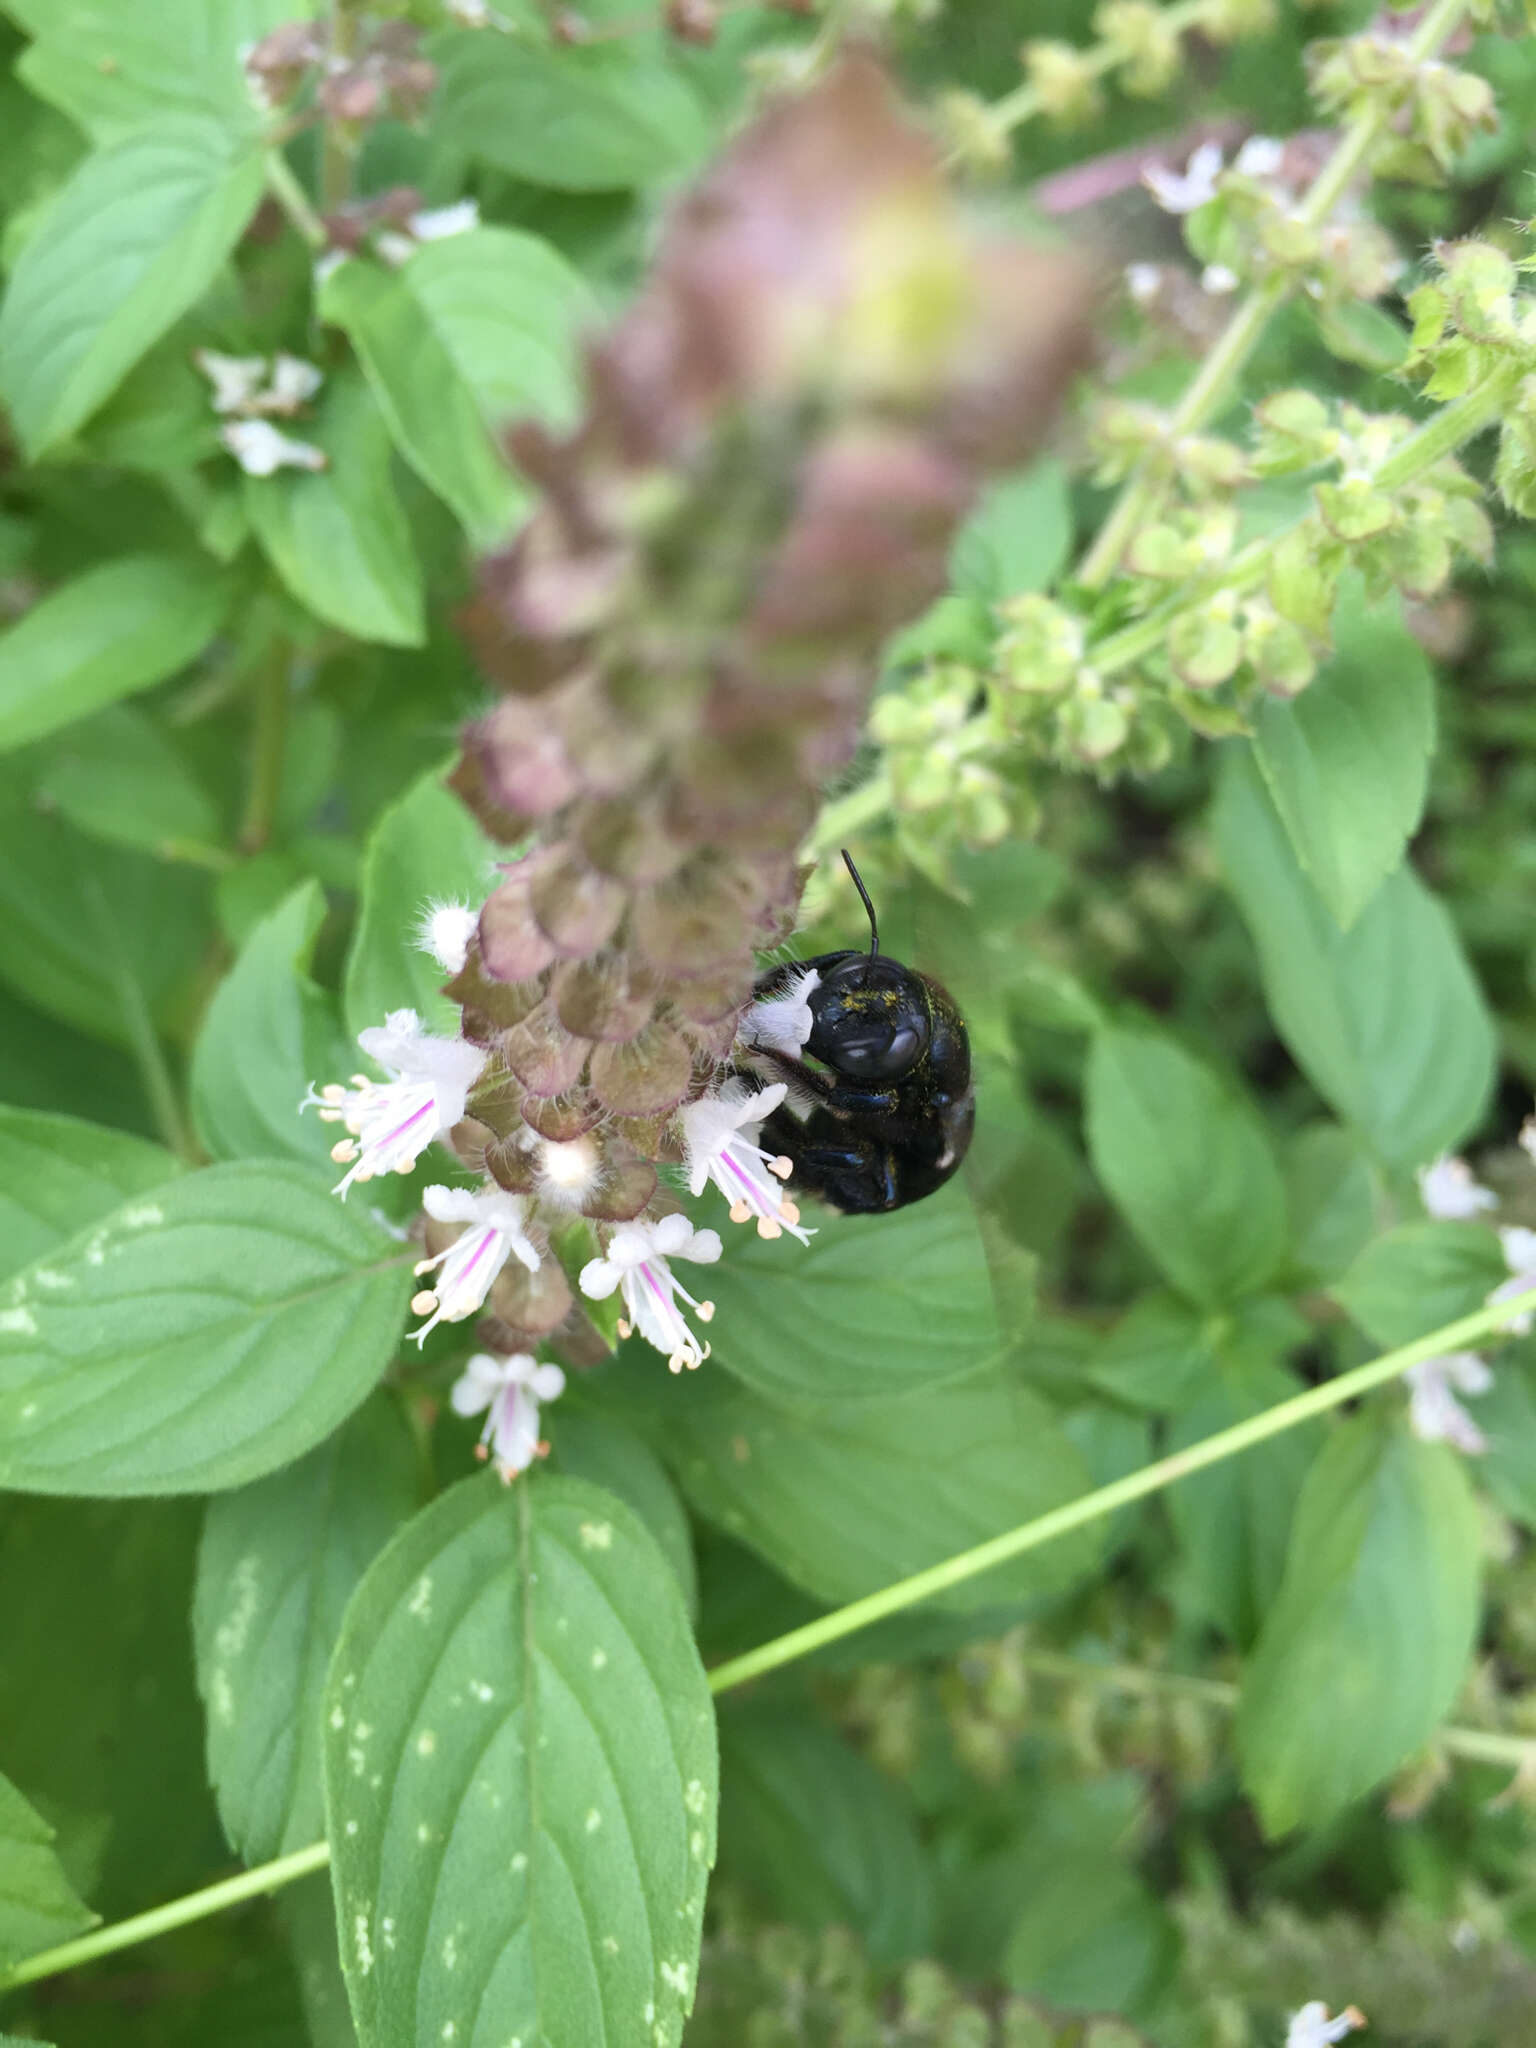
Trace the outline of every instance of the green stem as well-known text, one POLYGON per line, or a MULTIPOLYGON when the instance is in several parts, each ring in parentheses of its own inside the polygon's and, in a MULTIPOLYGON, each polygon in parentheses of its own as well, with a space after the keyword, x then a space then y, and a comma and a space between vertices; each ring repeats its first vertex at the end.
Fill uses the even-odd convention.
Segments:
MULTIPOLYGON (((1241 1695, 1237 1683, 1145 1666, 1097 1663, 1068 1655, 1026 1650, 1022 1661, 1027 1672, 1064 1683, 1090 1685, 1141 1696, 1173 1695, 1193 1699, 1222 1711, 1235 1711, 1241 1695)), ((1521 1769, 1536 1765, 1536 1737, 1446 1724, 1435 1732, 1432 1746, 1465 1760, 1521 1769)))
MULTIPOLYGON (((993 104, 991 114, 1001 133, 1009 133, 1043 111, 1043 104, 1037 88, 1026 82, 993 104)), ((1101 78, 1127 61, 1119 44, 1103 42, 1081 53, 1082 75, 1086 78, 1101 78)), ((1176 0, 1176 4, 1164 9, 1164 22, 1179 36, 1201 25, 1210 9, 1208 0, 1176 0)))
POLYGON ((289 680, 286 648, 280 644, 268 650, 254 678, 252 761, 246 808, 240 832, 240 846, 248 855, 263 850, 271 835, 284 771, 289 709, 289 680))
POLYGON ((0 1973, 0 1990, 8 1990, 57 1974, 142 1942, 290 1884, 325 1867, 329 1860, 329 1843, 322 1841, 156 1908, 41 1952, 0 1973))
POLYGON ((92 876, 81 879, 81 892, 96 933, 97 942, 117 995, 119 1012, 156 1126, 165 1145, 185 1164, 197 1166, 203 1159, 183 1109, 152 1012, 138 977, 124 951, 110 905, 98 880, 92 876))
MULTIPOLYGON (((1060 1508, 713 1668, 707 1680, 715 1696, 807 1655, 918 1602, 955 1587, 1007 1561, 1364 1394, 1426 1358, 1484 1339, 1536 1304, 1536 1289, 1465 1317, 1060 1508)), ((53 1975, 287 1885, 321 1868, 329 1860, 329 1844, 321 1842, 151 1911, 33 1956, 0 1975, 0 1992, 53 1975)), ((1509 1746, 1520 1739, 1458 1728, 1446 1746, 1488 1762, 1526 1761, 1525 1747, 1516 1757, 1509 1746)), ((1220 1681, 1189 1679, 1181 1684, 1209 1689, 1220 1681)))
POLYGON ((1462 1348, 1499 1330, 1515 1312, 1536 1304, 1536 1290, 1513 1301, 1487 1307, 1284 1402, 1016 1528, 817 1619, 711 1670, 710 1689, 718 1694, 820 1650, 904 1609, 935 1597, 1206 1468, 1351 1401, 1429 1357, 1462 1348))
MULTIPOLYGON (((344 205, 350 194, 357 142, 335 118, 327 118, 322 128, 320 175, 321 206, 325 213, 334 213, 344 205)), ((330 29, 330 60, 338 65, 350 60, 356 46, 356 24, 343 0, 333 0, 330 29)))
MULTIPOLYGON (((1169 443, 1209 422, 1224 402, 1273 313, 1292 290, 1294 279, 1280 272, 1258 283, 1235 313, 1168 420, 1169 443)), ((1298 210, 1298 221, 1305 226, 1321 226, 1388 127, 1396 109, 1377 96, 1353 119, 1298 210)), ((1144 461, 1127 481, 1078 570, 1078 579, 1090 588, 1102 585, 1115 572, 1128 541, 1158 506, 1167 480, 1144 461)), ((1406 47, 1405 56, 1414 64, 1431 57, 1455 30, 1467 8, 1468 0, 1438 0, 1423 16, 1406 47)))
POLYGON ((265 159, 265 178, 268 191, 306 242, 315 250, 324 250, 328 239, 323 222, 308 198, 281 149, 275 147, 268 150, 265 159))

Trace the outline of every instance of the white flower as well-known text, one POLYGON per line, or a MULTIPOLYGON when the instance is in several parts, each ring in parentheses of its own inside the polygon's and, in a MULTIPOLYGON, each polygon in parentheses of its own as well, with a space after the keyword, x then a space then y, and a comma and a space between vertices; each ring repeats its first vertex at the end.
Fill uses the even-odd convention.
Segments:
POLYGON ((1330 2048, 1351 2032, 1366 2025, 1365 2016, 1354 2006, 1347 2007, 1335 2018, 1329 2019, 1327 2006, 1318 1999, 1307 2003, 1291 2017, 1284 2048, 1330 2048))
POLYGON ((440 208, 420 211, 411 215, 408 222, 411 232, 420 243, 448 238, 477 228, 480 223, 478 204, 473 197, 440 208))
POLYGON ((1234 168, 1238 173, 1257 179, 1272 178, 1280 169, 1285 157, 1285 143, 1279 139, 1260 135, 1249 137, 1240 148, 1234 161, 1234 168))
POLYGON ((353 1181, 367 1181, 384 1172, 409 1173, 429 1144, 464 1118, 468 1094, 488 1057, 480 1047, 425 1032, 414 1010, 390 1012, 383 1027, 372 1027, 359 1034, 359 1046, 393 1078, 382 1086, 363 1075, 353 1075, 350 1088, 332 1082, 317 1093, 312 1084, 299 1108, 318 1107, 322 1122, 341 1122, 351 1136, 332 1147, 331 1158, 350 1167, 334 1191, 344 1197, 353 1181))
POLYGON ((479 913, 468 905, 453 901, 433 900, 426 905, 420 917, 417 942, 420 948, 432 956, 446 973, 458 974, 464 966, 469 945, 478 928, 479 913))
POLYGON ((1416 1177, 1423 1206, 1430 1217, 1437 1220, 1464 1220, 1498 1206, 1498 1196, 1476 1182, 1467 1164, 1457 1156, 1442 1156, 1431 1165, 1418 1170, 1416 1177))
MULTIPOLYGON (((1510 1225, 1498 1231, 1500 1242, 1511 1276, 1487 1295, 1487 1305, 1492 1306, 1531 1292, 1536 1286, 1536 1230, 1510 1225)), ((1504 1326, 1511 1335, 1529 1335, 1536 1320, 1536 1301, 1531 1306, 1508 1319, 1504 1326)))
POLYGON ((760 1123, 782 1103, 788 1091, 782 1082, 753 1092, 734 1082, 683 1107, 681 1114, 690 1192, 697 1197, 711 1180, 730 1203, 730 1220, 739 1224, 755 1217, 759 1236, 774 1240, 786 1230, 805 1244, 812 1232, 800 1226, 800 1212, 776 1180, 787 1180, 793 1168, 789 1157, 771 1155, 756 1144, 760 1123))
POLYGON ((567 1384, 562 1369, 521 1352, 504 1358, 478 1352, 468 1360, 464 1371, 450 1393, 453 1412, 465 1417, 489 1410, 480 1444, 487 1446, 501 1477, 508 1481, 526 1468, 540 1452, 539 1406, 557 1399, 567 1384))
POLYGON ((603 1155, 596 1141, 589 1134, 567 1141, 544 1140, 529 1132, 530 1143, 525 1148, 533 1154, 540 1195, 554 1207, 579 1211, 588 1197, 596 1192, 603 1175, 603 1155))
POLYGON ((1457 1394, 1478 1395, 1487 1392, 1493 1384, 1493 1373, 1478 1353, 1458 1352, 1429 1358, 1405 1370, 1404 1379, 1411 1388, 1410 1421, 1415 1434, 1424 1441, 1446 1441, 1470 1456, 1486 1452, 1487 1440, 1457 1398, 1457 1394))
POLYGON ((615 1231, 604 1256, 587 1263, 579 1275, 580 1290, 591 1299, 605 1299, 619 1288, 628 1318, 618 1326, 622 1337, 634 1330, 667 1357, 672 1371, 695 1368, 710 1355, 710 1346, 698 1339, 676 1304, 679 1296, 706 1324, 714 1314, 713 1302, 699 1302, 680 1285, 668 1266, 671 1258, 711 1264, 721 1256, 721 1240, 714 1230, 695 1230, 686 1217, 676 1213, 653 1223, 633 1223, 615 1231))
POLYGON ((475 1191, 432 1185, 423 1192, 423 1205, 428 1215, 440 1222, 463 1222, 469 1227, 444 1251, 415 1265, 418 1276, 440 1267, 434 1287, 417 1293, 410 1304, 414 1313, 428 1316, 427 1322, 408 1335, 420 1345, 439 1321, 459 1322, 478 1310, 509 1257, 515 1256, 531 1273, 541 1265, 540 1254, 526 1233, 527 1199, 492 1186, 475 1191))
POLYGON ((211 400, 214 411, 220 414, 243 413, 250 409, 266 373, 267 363, 265 356, 235 357, 199 347, 192 352, 193 363, 212 385, 211 400))
POLYGON ((465 27, 477 28, 486 26, 491 19, 487 0, 446 0, 448 14, 454 21, 465 27))
POLYGON ((1140 261, 1128 264, 1124 273, 1127 289, 1132 300, 1138 305, 1147 305, 1157 297, 1161 289, 1163 277, 1163 267, 1157 263, 1140 261))
POLYGON ((317 366, 305 360, 280 351, 273 359, 271 378, 267 389, 255 397, 255 406, 259 411, 290 415, 317 393, 323 382, 323 374, 317 366))
POLYGON ((1237 273, 1225 265, 1212 263, 1206 266, 1201 275, 1201 286, 1203 291, 1212 296, 1226 296, 1236 290, 1240 281, 1237 273))
POLYGON ((746 1045, 776 1051, 797 1059, 810 1037, 814 1022, 808 998, 820 984, 820 973, 813 969, 805 969, 790 977, 779 993, 754 1002, 743 1021, 740 1034, 746 1045))
POLYGON ((1200 145, 1190 156, 1182 176, 1161 164, 1151 163, 1142 168, 1142 181, 1163 211, 1176 215, 1189 214, 1215 197, 1215 181, 1222 168, 1223 154, 1219 144, 1213 141, 1200 145))
POLYGON ((249 419, 230 423, 219 430, 221 440, 246 473, 258 477, 269 477, 280 468, 289 467, 319 472, 327 468, 329 459, 321 448, 286 435, 265 420, 249 419))

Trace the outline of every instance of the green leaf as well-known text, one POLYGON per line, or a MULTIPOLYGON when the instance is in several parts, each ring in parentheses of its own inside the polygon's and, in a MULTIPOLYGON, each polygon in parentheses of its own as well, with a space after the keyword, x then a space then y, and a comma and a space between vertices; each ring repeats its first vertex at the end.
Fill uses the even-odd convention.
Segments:
POLYGON ((438 2048, 450 2041, 677 2042, 693 1993, 705 1884, 713 1860, 716 1769, 713 1708, 673 1572, 640 1522, 616 1497, 581 1481, 541 1473, 506 1490, 490 1476, 455 1486, 414 1519, 371 1568, 350 1604, 327 1684, 325 1790, 342 1952, 360 2048, 438 2048))
POLYGON ((1334 652, 1310 686, 1289 703, 1265 696, 1255 714, 1254 753, 1299 861, 1339 926, 1348 930, 1399 861, 1422 816, 1435 733, 1433 679, 1423 652, 1390 606, 1367 606, 1357 580, 1346 587, 1336 622, 1334 652))
POLYGON ((1086 1368, 1092 1383, 1120 1400, 1154 1412, 1174 1413, 1183 1409, 1207 1387, 1215 1369, 1213 1335, 1227 1319, 1201 1312, 1179 1296, 1154 1291, 1135 1302, 1102 1340, 1086 1368))
POLYGON ((1065 566, 1073 538, 1073 523, 1065 467, 1055 459, 1043 458, 1022 471, 991 482, 959 532, 951 550, 949 574, 956 593, 992 606, 1013 595, 1046 589, 1065 566))
MULTIPOLYGON (((1241 1650, 1251 1646, 1281 1584, 1294 1508, 1318 1442, 1318 1426, 1295 1428, 1179 1482, 1168 1493, 1168 1509, 1183 1550, 1186 1586, 1195 1606, 1241 1650)), ((1281 1303, 1268 1303, 1267 1333, 1252 1329, 1219 1345, 1217 1370, 1206 1390, 1173 1420, 1166 1444, 1174 1453, 1303 1391, 1295 1376, 1276 1362, 1278 1356, 1308 1335, 1308 1326, 1281 1303)))
POLYGON ((109 1918, 141 1909, 146 1899, 173 1897, 204 1882, 220 1850, 216 1815, 205 1787, 201 1756, 202 1718, 193 1682, 187 1621, 199 1508, 196 1503, 12 1499, 0 1511, 0 1712, 6 1766, 57 1833, 56 1849, 73 1886, 109 1918))
POLYGON ((209 1167, 131 1201, 56 1253, 13 1277, 0 1297, 0 1486, 25 1492, 125 1495, 208 1491, 242 1484, 290 1461, 331 1433, 381 1375, 400 1332, 407 1288, 399 1247, 366 1218, 329 1196, 324 1178, 296 1166, 241 1164, 209 1167))
POLYGON ((1493 1077, 1494 1043, 1490 1019, 1449 917, 1405 864, 1387 878, 1349 932, 1342 932, 1298 865, 1251 761, 1232 749, 1222 764, 1214 821, 1220 860, 1258 949, 1267 1007, 1281 1037, 1314 1086, 1345 1120, 1355 1124, 1377 1155, 1394 1167, 1414 1167, 1454 1148, 1481 1117, 1493 1077))
POLYGON ((118 704, 74 726, 50 747, 39 785, 41 798, 79 830, 93 837, 153 854, 181 845, 212 846, 219 837, 219 816, 211 797, 155 721, 136 708, 118 704))
POLYGON ((335 1911, 328 1874, 322 1872, 282 1892, 277 1904, 290 1947, 311 2048, 357 2048, 340 1958, 335 1911))
POLYGON ((343 329, 354 347, 397 448, 408 463, 452 509, 477 545, 489 546, 504 540, 529 501, 527 492, 504 461, 445 338, 402 271, 387 271, 370 260, 354 257, 342 263, 325 278, 318 297, 320 318, 343 329))
POLYGON ((485 423, 492 431, 520 419, 534 418, 553 428, 569 429, 579 420, 582 394, 577 344, 581 328, 595 319, 596 303, 584 281, 550 243, 537 236, 506 227, 485 226, 417 246, 397 274, 445 348, 485 423))
POLYGON ((721 1718, 721 1876, 748 1887, 768 1916, 797 1926, 853 1928, 875 1962, 892 1963, 930 1953, 934 1889, 918 1835, 911 1795, 811 1715, 780 1708, 731 1710, 721 1718))
POLYGON ((1340 1276, 1369 1240, 1375 1224, 1377 1193, 1373 1169, 1351 1134, 1331 1124, 1316 1124, 1296 1134, 1287 1144, 1282 1159, 1291 1223, 1290 1264, 1297 1278, 1309 1287, 1328 1283, 1340 1276))
POLYGON ((0 1773, 0 1968, 60 1943, 96 1924, 98 1917, 77 1896, 52 1847, 54 1832, 4 1775, 0 1773))
POLYGON ((974 1212, 961 1186, 954 1182, 937 1196, 887 1216, 857 1217, 818 1211, 814 1239, 796 1254, 791 1275, 786 1273, 783 1242, 765 1243, 743 1231, 707 1278, 718 1311, 712 1331, 716 1361, 753 1390, 789 1405, 841 1397, 881 1399, 953 1380, 998 1357, 1003 1347, 984 1248, 974 1212))
POLYGON ((1171 1038, 1144 1027, 1111 1027, 1096 1033, 1090 1050, 1087 1081, 1087 1134, 1095 1170, 1129 1223, 1173 1285, 1199 1303, 1220 1303, 1256 1290, 1272 1275, 1286 1247, 1285 1192, 1266 1131, 1253 1109, 1228 1082, 1171 1038))
POLYGON ((631 1507, 648 1529, 676 1574, 690 1618, 696 1616, 698 1601, 697 1570, 688 1518, 675 1488, 660 1459, 643 1438, 605 1411, 580 1409, 569 1392, 553 1423, 553 1469, 604 1487, 631 1507))
POLYGON ((261 196, 262 166, 255 148, 211 117, 175 114, 86 158, 41 219, 15 265, 0 315, 0 388, 23 444, 33 458, 80 428, 129 370, 207 288, 245 227, 261 196))
POLYGON ((8 10, 35 40, 18 62, 18 72, 32 91, 66 112, 100 144, 183 114, 214 114, 235 133, 257 135, 262 117, 243 75, 239 52, 284 22, 314 12, 304 0, 155 0, 152 6, 125 5, 122 0, 7 0, 8 10))
POLYGON ((1385 1349, 1398 1347, 1481 1308, 1492 1290, 1509 1276, 1496 1234, 1477 1222, 1427 1221, 1404 1225, 1383 1234, 1366 1247, 1331 1291, 1334 1297, 1371 1340, 1385 1349))
POLYGON ((324 1831, 320 1760, 322 1691, 346 1605, 368 1566, 417 1506, 421 1465, 410 1431, 395 1400, 381 1394, 370 1400, 335 1434, 291 1467, 210 1501, 199 1554, 192 1622, 199 1688, 207 1708, 207 1768, 231 1844, 252 1864, 313 1843, 324 1831))
POLYGON ((336 1021, 333 1001, 311 981, 306 973, 327 907, 318 882, 303 883, 257 926, 211 1001, 191 1062, 192 1111, 204 1148, 216 1159, 297 1157, 325 1166, 335 1131, 298 1107, 307 1085, 339 1078, 356 1064, 336 1021))
POLYGON ((40 810, 14 756, 0 759, 0 929, 0 976, 32 1003, 99 1039, 132 1043, 131 1013, 140 1008, 163 1022, 175 1015, 178 997, 206 942, 209 931, 207 880, 191 870, 172 870, 133 852, 102 847, 40 810))
POLYGON ((478 159, 534 184, 574 191, 603 191, 644 185, 692 169, 704 159, 713 138, 704 106, 658 34, 632 31, 613 41, 544 46, 527 38, 493 37, 471 32, 434 37, 430 52, 439 69, 439 90, 432 114, 433 128, 478 159))
POLYGON ((203 651, 221 625, 233 593, 229 581, 190 558, 143 553, 101 562, 46 595, 0 637, 0 747, 13 747, 42 736, 177 673, 203 651))
POLYGON ((1299 1503, 1282 1586, 1244 1676, 1236 1733, 1243 1782, 1271 1839, 1302 1825, 1320 1827, 1382 1782, 1429 1740, 1459 1691, 1476 1638, 1481 1541, 1479 1515, 1462 1464, 1445 1445, 1422 1443, 1401 1422, 1366 1414, 1337 1425, 1308 1476, 1299 1503))
POLYGON ((425 640, 423 577, 409 526, 393 486, 391 435, 363 379, 345 372, 329 382, 316 418, 302 425, 303 438, 326 452, 330 467, 318 472, 284 469, 269 477, 243 478, 244 505, 261 546, 293 595, 318 617, 363 640, 419 648, 425 640))
POLYGON ((364 852, 359 913, 345 972, 344 1009, 350 1034, 381 1023, 392 1009, 414 1008, 431 1030, 456 1032, 459 1008, 440 992, 447 973, 420 944, 421 916, 432 902, 460 902, 477 907, 490 891, 500 850, 489 840, 459 800, 445 787, 440 768, 427 772, 381 814, 364 852))
POLYGON ((163 1184, 182 1171, 178 1161, 164 1148, 125 1133, 65 1116, 0 1106, 0 1278, 33 1262, 127 1200, 163 1184))
POLYGON ((1476 1461, 1476 1473, 1500 1508, 1527 1529, 1536 1529, 1536 1389, 1532 1383, 1530 1346, 1524 1344, 1501 1352, 1494 1364, 1494 1383, 1486 1393, 1471 1400, 1469 1411, 1487 1443, 1487 1451, 1476 1461))
MULTIPOLYGON (((718 1373, 706 1372, 660 1386, 648 1395, 660 1446, 695 1508, 719 1527, 760 1552, 783 1576, 830 1605, 850 1601, 1020 1524, 1089 1490, 1086 1467, 1041 1398, 991 1372, 934 1390, 872 1400, 827 1401, 817 1408, 780 1405, 718 1373)), ((939 1596, 936 1604, 961 1612, 1024 1600, 1071 1583, 1091 1566, 1099 1537, 1091 1531, 1042 1548, 939 1596)))

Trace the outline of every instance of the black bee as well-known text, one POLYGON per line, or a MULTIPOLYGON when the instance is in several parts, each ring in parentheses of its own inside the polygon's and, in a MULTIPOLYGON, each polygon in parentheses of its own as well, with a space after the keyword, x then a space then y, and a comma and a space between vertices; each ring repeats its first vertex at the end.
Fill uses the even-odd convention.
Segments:
POLYGON ((933 1193, 956 1171, 969 1146, 975 1121, 967 1028, 949 994, 936 980, 879 954, 876 911, 846 849, 842 856, 866 909, 870 927, 870 952, 839 951, 780 966, 757 980, 754 993, 760 1008, 749 1012, 744 1031, 755 1058, 788 1084, 790 1095, 764 1123, 761 1144, 776 1147, 793 1162, 795 1183, 845 1213, 878 1213, 896 1209, 933 1193), (810 1017, 809 1036, 799 1042, 806 1008, 810 1017))

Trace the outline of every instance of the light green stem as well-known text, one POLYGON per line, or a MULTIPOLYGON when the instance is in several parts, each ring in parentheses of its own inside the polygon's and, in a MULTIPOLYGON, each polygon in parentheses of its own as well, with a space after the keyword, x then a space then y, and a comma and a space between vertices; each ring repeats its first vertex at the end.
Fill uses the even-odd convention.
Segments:
MULTIPOLYGON (((1171 1695, 1193 1699, 1223 1712, 1237 1709, 1241 1688, 1233 1682, 1165 1670, 1154 1666, 1100 1664, 1070 1655, 1026 1650, 1022 1661, 1026 1672, 1070 1684, 1087 1685, 1147 1697, 1171 1695)), ((1536 1737, 1447 1724, 1436 1731, 1432 1746, 1464 1760, 1492 1764, 1519 1770, 1536 1766, 1536 1737)))
MULTIPOLYGON (((1009 133, 1045 110, 1038 89, 1026 82, 991 106, 991 117, 1001 133, 1009 133)), ((1084 79, 1104 77, 1126 61, 1124 51, 1114 42, 1102 42, 1081 53, 1081 72, 1084 79)), ((1162 13, 1166 25, 1178 36, 1201 25, 1210 9, 1210 0, 1177 0, 1162 13)))
POLYGON ((152 1910, 105 1927, 30 1957, 0 1974, 0 1991, 9 1990, 71 1969, 283 1887, 325 1867, 329 1860, 329 1843, 322 1841, 152 1910))
MULTIPOLYGON (((948 1590, 1022 1554, 1356 1398, 1426 1358, 1465 1347, 1498 1332, 1512 1317, 1536 1307, 1536 1289, 1465 1317, 1079 1499, 715 1667, 707 1676, 715 1696, 792 1662, 910 1606, 948 1590)), ((0 1992, 42 1979, 223 1910, 227 1906, 285 1886, 323 1867, 330 1857, 328 1843, 321 1842, 151 1911, 35 1955, 0 1975, 0 1992)), ((1509 1738, 1473 1730, 1456 1730, 1454 1748, 1487 1761, 1510 1761, 1509 1738)), ((1192 1680, 1187 1683, 1207 1687, 1220 1682, 1192 1680)))
POLYGON ((711 1670, 710 1687, 717 1694, 802 1658, 909 1607, 928 1600, 1189 1476, 1353 1400, 1430 1356, 1461 1349, 1499 1330, 1521 1307, 1536 1304, 1536 1290, 1513 1301, 1483 1309, 1171 1455, 1012 1530, 819 1618, 711 1670))
POLYGON ((268 191, 310 247, 322 251, 328 242, 324 225, 280 148, 268 149, 265 160, 265 178, 268 191))
MULTIPOLYGON (((1208 423, 1225 401, 1274 312, 1289 294, 1294 280, 1280 272, 1254 286, 1203 363, 1168 420, 1170 443, 1208 423)), ((1387 129, 1395 110, 1378 95, 1350 122, 1297 212, 1304 226, 1321 226, 1387 129)), ((1078 570, 1078 580, 1090 588, 1102 585, 1113 574, 1130 539, 1159 504, 1167 481, 1159 471, 1144 460, 1126 483, 1078 570)), ((1431 57, 1456 29, 1467 9, 1468 0, 1438 0, 1424 14, 1407 45, 1404 56, 1413 64, 1431 57)))

